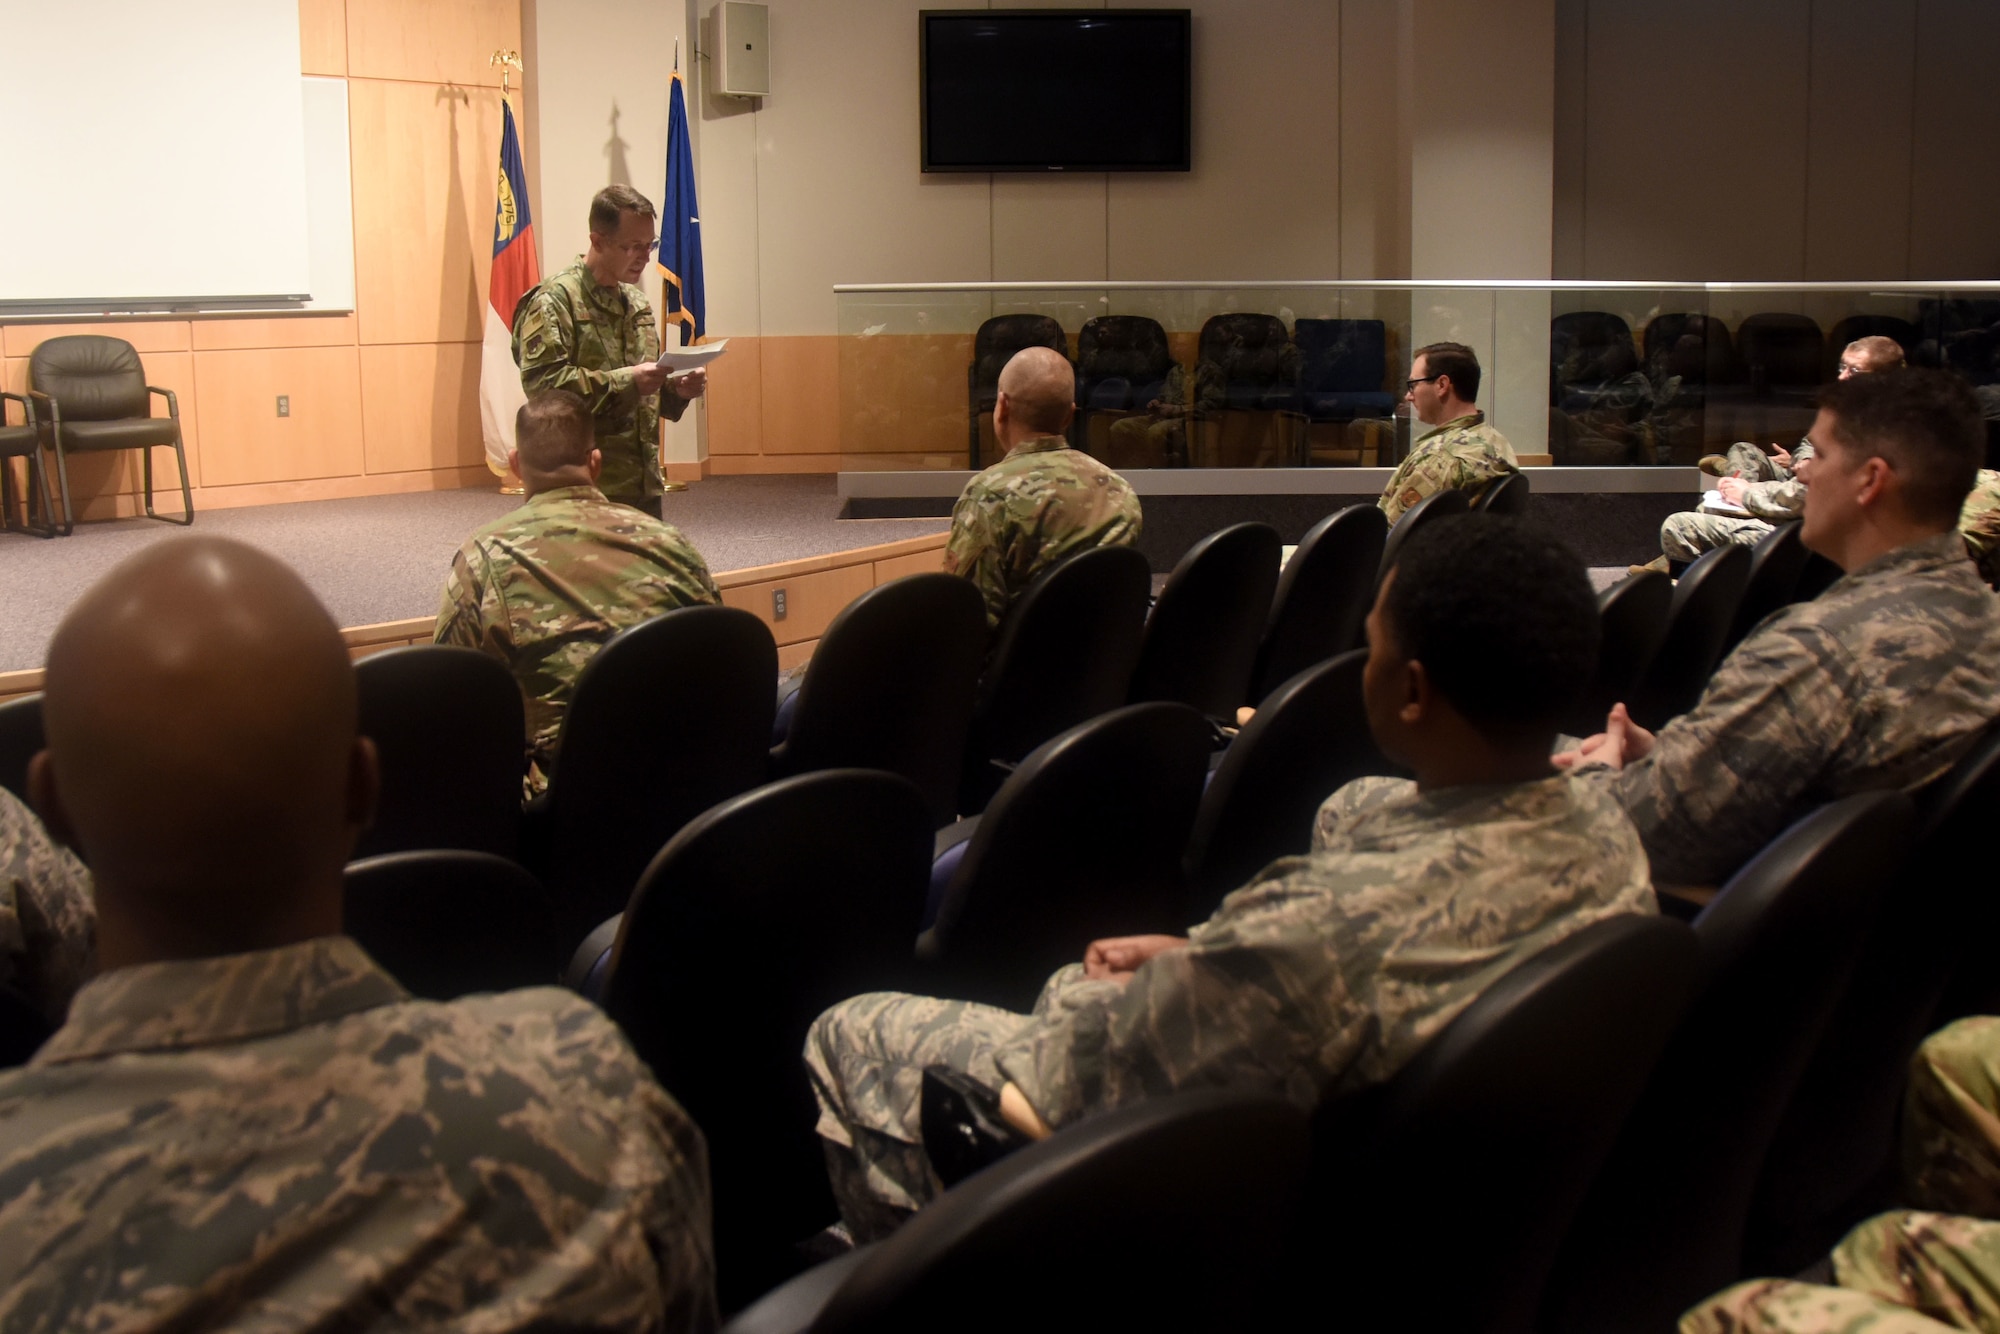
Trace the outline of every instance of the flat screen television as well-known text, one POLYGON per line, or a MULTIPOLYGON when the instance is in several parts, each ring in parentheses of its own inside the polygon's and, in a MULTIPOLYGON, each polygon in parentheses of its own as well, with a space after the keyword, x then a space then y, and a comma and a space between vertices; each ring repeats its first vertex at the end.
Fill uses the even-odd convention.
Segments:
POLYGON ((1189 10, 929 10, 920 12, 920 80, 923 172, 1188 171, 1191 165, 1191 23, 1189 10))

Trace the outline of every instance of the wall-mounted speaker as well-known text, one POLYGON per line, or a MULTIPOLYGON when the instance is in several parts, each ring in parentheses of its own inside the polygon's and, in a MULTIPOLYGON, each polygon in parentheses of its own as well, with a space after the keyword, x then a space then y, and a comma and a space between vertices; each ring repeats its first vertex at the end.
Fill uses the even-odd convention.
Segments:
POLYGON ((713 11, 714 23, 716 91, 725 96, 761 97, 770 95, 769 30, 767 5, 724 0, 713 11))

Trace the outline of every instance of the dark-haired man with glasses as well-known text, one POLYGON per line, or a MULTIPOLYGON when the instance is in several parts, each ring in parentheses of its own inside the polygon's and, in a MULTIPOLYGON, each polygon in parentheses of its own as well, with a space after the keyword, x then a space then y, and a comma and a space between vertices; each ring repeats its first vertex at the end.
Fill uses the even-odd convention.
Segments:
POLYGON ((654 312, 638 282, 657 243, 657 217, 651 202, 629 186, 613 185, 596 194, 589 210, 589 250, 525 295, 513 315, 513 351, 527 395, 558 389, 577 394, 590 407, 603 466, 598 486, 608 499, 658 515, 665 488, 659 460, 659 419, 679 420, 689 402, 705 392, 705 370, 695 369, 673 375, 656 363, 661 347, 654 312))
POLYGON ((1483 412, 1474 405, 1482 373, 1473 350, 1462 344, 1444 341, 1420 348, 1414 356, 1405 391, 1416 419, 1432 429, 1417 438, 1409 454, 1395 472, 1378 502, 1391 524, 1426 496, 1452 488, 1475 493, 1497 477, 1520 470, 1515 452, 1505 437, 1486 422, 1483 412))

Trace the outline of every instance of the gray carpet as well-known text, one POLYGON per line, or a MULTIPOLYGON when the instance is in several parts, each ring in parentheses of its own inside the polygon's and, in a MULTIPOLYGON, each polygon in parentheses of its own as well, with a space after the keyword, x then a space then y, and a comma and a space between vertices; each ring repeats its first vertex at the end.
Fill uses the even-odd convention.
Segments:
MULTIPOLYGON (((39 667, 56 624, 77 596, 121 560, 150 543, 196 533, 231 537, 269 551, 297 569, 344 627, 434 614, 452 555, 467 535, 521 503, 487 488, 197 512, 192 530, 140 518, 81 524, 73 536, 46 541, 13 533, 0 534, 0 579, 4 579, 6 614, 0 617, 0 671, 39 667)), ((716 572, 820 555, 947 530, 947 520, 841 520, 833 476, 711 477, 667 498, 667 518, 686 533, 716 572)))

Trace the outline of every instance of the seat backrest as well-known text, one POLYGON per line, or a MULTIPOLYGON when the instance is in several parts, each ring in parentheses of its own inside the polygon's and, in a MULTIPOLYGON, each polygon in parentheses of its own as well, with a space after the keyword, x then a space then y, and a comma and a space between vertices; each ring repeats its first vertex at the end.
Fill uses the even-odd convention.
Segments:
POLYGON ((1092 1118, 1006 1158, 947 1192, 858 1262, 810 1326, 821 1334, 934 1330, 998 1331, 1048 1327, 1198 1331, 1260 1327, 1282 1263, 1283 1241, 1309 1151, 1305 1118, 1295 1107, 1276 1099, 1209 1090, 1153 1099, 1092 1118))
POLYGON ((1606 1157, 1697 984, 1700 950, 1685 924, 1654 916, 1618 915, 1582 928, 1512 968, 1419 1051, 1386 1087, 1329 1104, 1314 1121, 1315 1159, 1300 1234, 1301 1266, 1322 1304, 1337 1292, 1342 1319, 1362 1328, 1391 1328, 1403 1323, 1411 1291, 1425 1291, 1423 1328, 1494 1331, 1531 1331, 1543 1284, 1593 1174, 1606 1157), (1435 1283, 1437 1254, 1452 1255, 1450 1282, 1435 1283))
POLYGON ((995 316, 982 322, 975 334, 972 380, 975 393, 989 406, 996 389, 1000 373, 1011 358, 1025 348, 1039 346, 1053 348, 1067 356, 1067 338, 1058 320, 1046 315, 1018 313, 995 316))
POLYGON ((1666 634, 1628 705, 1632 718, 1645 728, 1656 731, 1670 719, 1690 709, 1698 701, 1722 654, 1750 573, 1750 551, 1740 546, 1724 545, 1704 554, 1689 567, 1675 586, 1666 634))
POLYGON ((1825 342, 1818 324, 1807 316, 1787 313, 1759 313, 1745 318, 1738 327, 1736 338, 1738 353, 1753 377, 1768 385, 1809 386, 1819 383, 1825 342))
POLYGON ((350 862, 344 876, 343 929, 416 997, 444 1001, 468 994, 556 984, 563 958, 546 892, 530 873, 510 860, 484 852, 460 850, 399 851, 350 862))
POLYGON ((1012 765, 1059 732, 1124 703, 1143 636, 1152 576, 1145 556, 1129 546, 1107 546, 1077 553, 1039 575, 1007 611, 980 686, 968 742, 960 811, 969 815, 982 809, 1005 773, 993 763, 1012 765))
POLYGON ((145 417, 152 415, 142 362, 133 346, 124 340, 103 335, 87 334, 58 336, 41 341, 30 354, 29 375, 31 387, 54 398, 65 421, 87 421, 145 417))
POLYGON ((1291 677, 1358 644, 1371 600, 1387 531, 1387 523, 1378 505, 1366 503, 1347 507, 1326 517, 1305 534, 1280 574, 1252 677, 1251 702, 1262 699, 1291 677))
POLYGON ((935 924, 926 934, 923 952, 931 964, 926 991, 1027 1011, 1047 976, 1065 963, 1079 961, 1088 942, 1107 936, 1185 930, 1188 903, 1181 854, 1200 799, 1213 734, 1206 720, 1183 704, 1153 703, 1128 706, 1078 725, 1037 749, 1011 774, 988 806, 944 894, 935 924))
POLYGON ((1300 388, 1310 392, 1381 392, 1384 388, 1387 364, 1386 325, 1380 320, 1299 318, 1294 324, 1294 339, 1301 357, 1300 388))
POLYGON ((1254 385, 1291 385, 1297 370, 1285 355, 1290 348, 1290 337, 1283 321, 1274 315, 1255 313, 1235 313, 1212 316, 1203 323, 1198 342, 1198 361, 1216 366, 1230 384, 1239 388, 1254 385))
POLYGON ((552 896, 565 946, 573 945, 596 924, 624 908, 640 874, 663 845, 694 816, 761 783, 766 776, 775 706, 776 650, 770 631, 758 617, 737 607, 701 606, 675 609, 617 634, 591 659, 577 683, 563 726, 557 763, 547 794, 546 848, 538 863, 552 896))
POLYGON ((1753 547, 1744 590, 1723 647, 1724 656, 1767 616, 1789 604, 1811 554, 1800 539, 1800 523, 1789 522, 1778 525, 1753 547))
POLYGON ((522 693, 512 674, 498 660, 466 647, 421 645, 371 655, 356 664, 359 731, 374 740, 380 762, 382 787, 375 820, 356 843, 356 859, 409 850, 459 848, 511 857, 516 849, 526 745, 522 693))
POLYGON ((1786 1109, 1766 1160, 1750 1222, 1749 1257, 1755 1272, 1796 1272, 1827 1252, 1852 1225, 1892 1204, 1898 1120, 1909 1067, 1948 981, 1964 959, 1983 963, 1991 952, 1970 945, 1991 940, 2000 915, 1990 908, 1990 887, 1966 868, 1978 866, 2000 817, 2000 729, 1989 728, 1965 756, 1917 797, 1918 826, 1913 852, 1871 924, 1864 949, 1786 1109))
POLYGON ((1744 1230, 1756 1180, 1782 1112, 1861 950, 1867 926, 1906 853, 1914 821, 1912 802, 1902 793, 1870 793, 1840 800, 1802 819, 1738 872, 1694 922, 1703 957, 1703 981, 1570 1234, 1552 1291, 1547 1327, 1563 1332, 1667 1329, 1689 1304, 1742 1276, 1744 1230))
POLYGON ((1601 634, 1598 660, 1591 686, 1564 719, 1563 730, 1579 737, 1603 731, 1611 705, 1628 700, 1646 672, 1667 633, 1674 582, 1664 573, 1648 571, 1627 577, 1599 595, 1601 634))
POLYGON ((1469 499, 1463 491, 1447 489, 1423 498, 1406 510, 1390 529, 1385 541, 1377 583, 1394 565, 1396 556, 1402 545, 1426 523, 1469 512, 1469 499))
POLYGON ((1637 368, 1637 353, 1629 324, 1621 317, 1608 312, 1585 311, 1560 314, 1551 319, 1551 363, 1558 383, 1591 382, 1620 378, 1637 368))
POLYGON ((1094 381, 1117 376, 1136 384, 1149 384, 1164 381, 1172 367, 1172 357, 1164 327, 1151 317, 1128 315, 1095 316, 1085 322, 1079 332, 1076 370, 1079 381, 1094 381))
POLYGON ((1735 378, 1735 349, 1728 330, 1721 320, 1704 314, 1668 313, 1655 316, 1646 323, 1642 345, 1647 366, 1657 375, 1680 376, 1685 384, 1697 387, 1730 382, 1735 378))
POLYGON ((42 716, 42 696, 38 693, 0 704, 0 784, 24 802, 28 800, 26 776, 29 762, 46 744, 42 716))
POLYGON ((1258 521, 1236 524, 1202 538, 1181 558, 1160 593, 1148 621, 1128 697, 1135 704, 1159 699, 1183 703, 1206 715, 1233 723, 1236 709, 1249 701, 1252 672, 1279 576, 1282 545, 1275 529, 1258 521))
POLYGON ((842 767, 881 769, 907 777, 924 795, 935 825, 948 824, 955 816, 965 743, 987 640, 984 602, 970 581, 942 573, 922 573, 898 579, 872 589, 843 609, 823 633, 800 690, 786 741, 772 751, 772 773, 777 776, 842 767))
POLYGON ((1519 517, 1527 512, 1533 491, 1528 474, 1516 472, 1496 477, 1485 483, 1469 503, 1470 512, 1488 512, 1519 517))
POLYGON ((1203 794, 1188 843, 1186 861, 1192 895, 1188 921, 1200 921, 1211 915, 1225 895, 1240 887, 1277 857, 1307 852, 1318 807, 1343 784, 1357 777, 1397 773, 1375 744, 1368 727, 1361 682, 1368 651, 1359 648, 1297 674, 1264 698, 1254 717, 1225 752, 1203 794))
POLYGON ((646 868, 621 926, 601 1001, 660 1080, 704 1130, 713 1184, 719 1277, 728 1306, 767 1286, 785 1249, 835 1217, 817 1137, 815 1103, 799 1060, 810 1024, 825 1008, 857 994, 908 988, 912 947, 925 895, 932 842, 931 820, 921 796, 907 780, 883 772, 846 769, 790 777, 731 799, 686 825, 646 868))

